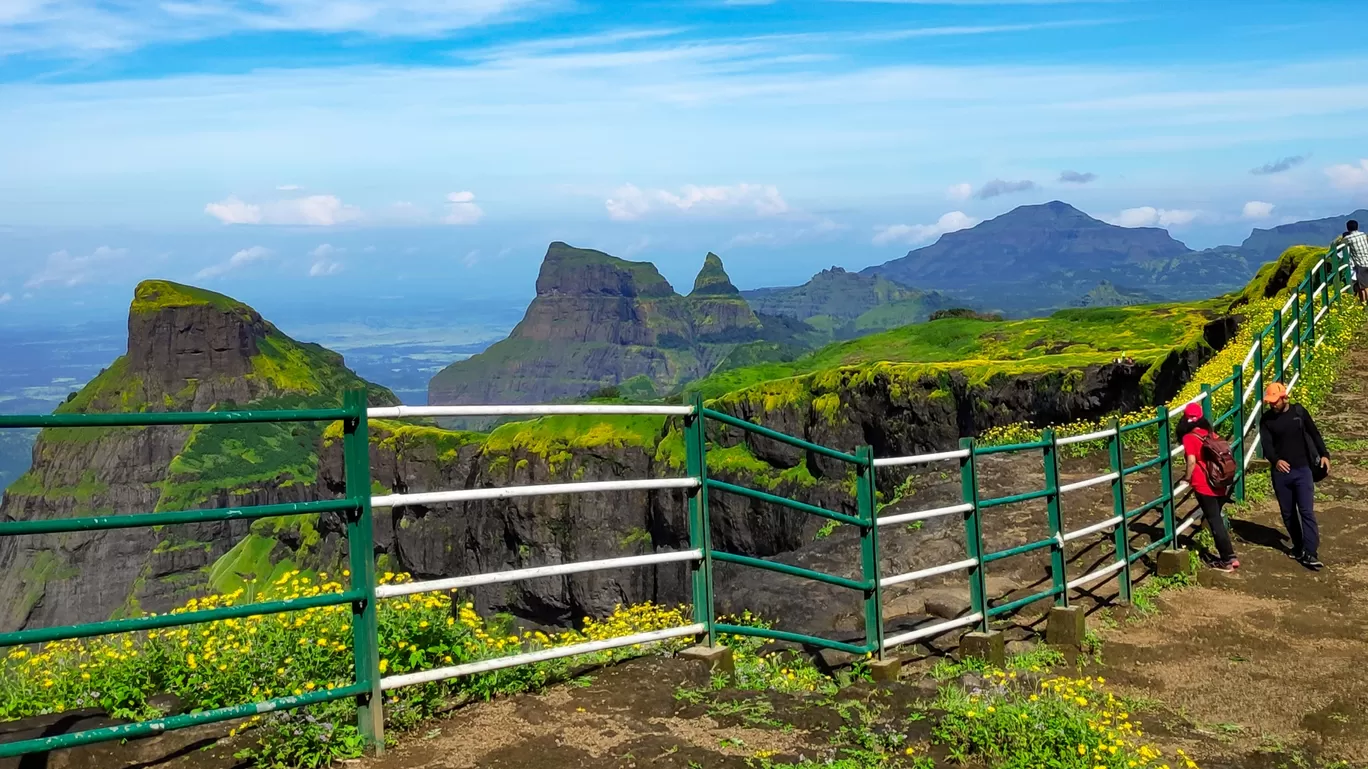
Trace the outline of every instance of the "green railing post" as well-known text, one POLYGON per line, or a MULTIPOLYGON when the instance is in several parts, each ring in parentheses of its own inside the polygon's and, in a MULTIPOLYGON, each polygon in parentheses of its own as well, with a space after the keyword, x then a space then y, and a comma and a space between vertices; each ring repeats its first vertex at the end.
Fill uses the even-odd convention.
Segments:
POLYGON ((1342 277, 1342 267, 1339 250, 1332 250, 1328 256, 1332 270, 1333 279, 1330 281, 1333 285, 1333 295, 1332 304, 1338 303, 1341 295, 1344 281, 1342 277))
POLYGON ((1325 264, 1323 268, 1325 272, 1323 280, 1322 291, 1323 294, 1322 303, 1324 307, 1328 307, 1332 304, 1331 299, 1331 288, 1337 273, 1334 272, 1335 255, 1338 251, 1332 250, 1327 256, 1325 264))
POLYGON ((695 393, 691 399, 692 413, 685 418, 686 468, 688 475, 698 480, 699 486, 689 495, 689 532, 691 548, 701 550, 702 558, 694 562, 691 574, 694 622, 706 626, 706 642, 709 647, 717 645, 714 614, 712 554, 707 479, 705 419, 701 394, 695 393))
POLYGON ((979 629, 986 633, 989 627, 985 567, 982 561, 983 550, 976 470, 975 443, 973 439, 965 438, 960 441, 960 449, 967 451, 967 456, 961 459, 961 482, 963 503, 970 506, 964 517, 967 557, 976 562, 968 571, 972 612, 980 614, 979 629))
POLYGON ((377 606, 371 494, 370 457, 366 390, 353 389, 344 394, 344 408, 350 414, 344 422, 343 446, 346 496, 358 506, 347 522, 347 529, 351 590, 365 592, 366 599, 352 603, 352 627, 355 680, 368 688, 357 697, 358 728, 367 748, 377 755, 383 753, 385 744, 382 695, 380 685, 377 606))
MULTIPOLYGON (((1244 396, 1245 387, 1243 365, 1235 364, 1233 372, 1232 388, 1234 415, 1234 422, 1231 433, 1231 443, 1232 451, 1237 461, 1237 469, 1233 493, 1234 500, 1241 504, 1245 498, 1245 470, 1243 460, 1246 434, 1244 429, 1246 414, 1244 396)), ((1167 514, 1172 515, 1171 508, 1167 514)))
POLYGON ((864 522, 861 527, 862 579, 870 586, 865 595, 865 613, 866 645, 874 651, 879 659, 883 659, 883 624, 880 579, 880 557, 877 518, 877 487, 871 446, 860 446, 855 455, 861 460, 857 467, 857 506, 859 518, 864 522))
POLYGON ((1203 383, 1200 387, 1201 392, 1204 396, 1201 402, 1202 406, 1203 416, 1212 426, 1214 430, 1219 427, 1214 421, 1214 415, 1215 409, 1213 403, 1213 396, 1211 387, 1209 383, 1203 383))
POLYGON ((1318 269, 1308 292, 1307 308, 1305 329, 1307 333, 1303 342, 1303 346, 1310 345, 1303 351, 1309 361, 1314 357, 1316 320, 1317 309, 1316 305, 1317 283, 1320 279, 1318 269))
POLYGON ((1285 384, 1286 380, 1286 374, 1284 364, 1284 346, 1283 339, 1284 327, 1282 309, 1278 308, 1274 313, 1273 353, 1275 357, 1274 368, 1275 380, 1285 384))
POLYGON ((1114 516, 1121 518, 1114 531, 1114 545, 1117 558, 1120 562, 1127 565, 1122 567, 1118 573, 1119 600, 1123 603, 1129 603, 1131 599, 1131 579, 1129 565, 1129 530, 1126 514, 1123 470, 1124 464, 1121 434, 1118 420, 1114 418, 1110 421, 1110 428, 1113 432, 1109 442, 1109 449, 1111 470, 1116 476, 1112 483, 1112 489, 1114 516))
POLYGON ((1175 540, 1176 523, 1175 525, 1172 473, 1173 456, 1172 451, 1172 430, 1167 408, 1161 404, 1156 410, 1156 415, 1159 419, 1157 445, 1166 458, 1160 467, 1161 477, 1161 487, 1166 498, 1162 508, 1164 535, 1165 540, 1171 543, 1175 540))
POLYGON ((1056 539, 1051 549, 1051 568, 1052 586, 1056 593, 1056 606, 1068 607, 1066 561, 1062 537, 1064 532, 1062 510, 1062 501, 1059 488, 1058 446, 1053 429, 1047 429, 1043 437, 1048 443, 1043 449, 1045 486, 1052 493, 1046 498, 1050 533, 1056 539))
POLYGON ((1299 375, 1302 370, 1302 343, 1306 325, 1302 317, 1302 309, 1301 289, 1299 285, 1293 296, 1293 315, 1297 320, 1296 330, 1292 336, 1293 348, 1293 375, 1299 375))

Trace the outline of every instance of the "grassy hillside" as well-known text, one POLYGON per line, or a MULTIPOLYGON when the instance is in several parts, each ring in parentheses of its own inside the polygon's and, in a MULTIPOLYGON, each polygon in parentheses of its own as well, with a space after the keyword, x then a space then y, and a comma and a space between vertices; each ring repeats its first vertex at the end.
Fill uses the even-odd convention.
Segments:
POLYGON ((1045 318, 1008 321, 950 318, 907 326, 827 346, 791 362, 769 363, 723 372, 691 385, 690 391, 701 392, 706 399, 718 398, 768 381, 784 379, 837 368, 878 364, 914 365, 925 370, 962 370, 982 379, 995 374, 1014 374, 1072 368, 1107 363, 1119 357, 1130 357, 1141 364, 1158 362, 1175 349, 1183 349, 1201 340, 1203 328, 1227 303, 1219 299, 1197 303, 1066 310, 1045 318))

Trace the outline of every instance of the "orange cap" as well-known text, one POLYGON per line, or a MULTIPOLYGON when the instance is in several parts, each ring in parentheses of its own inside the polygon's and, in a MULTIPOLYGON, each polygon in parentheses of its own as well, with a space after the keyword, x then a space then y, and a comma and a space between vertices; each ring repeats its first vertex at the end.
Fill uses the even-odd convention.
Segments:
POLYGON ((1288 395, 1286 387, 1282 383, 1276 382, 1272 382, 1266 388, 1264 394, 1264 402, 1271 404, 1277 403, 1288 395))

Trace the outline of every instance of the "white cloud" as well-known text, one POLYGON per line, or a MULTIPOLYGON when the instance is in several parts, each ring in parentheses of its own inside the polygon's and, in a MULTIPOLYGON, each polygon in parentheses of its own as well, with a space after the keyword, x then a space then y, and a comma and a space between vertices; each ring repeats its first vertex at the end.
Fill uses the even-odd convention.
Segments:
POLYGON ((1112 217, 1102 217, 1109 223, 1124 227, 1160 227, 1181 226, 1191 223, 1200 215, 1200 211, 1177 209, 1160 209, 1148 206, 1126 209, 1112 217))
POLYGON ((611 219, 622 221, 637 220, 649 214, 663 211, 685 213, 722 213, 751 212, 759 216, 771 216, 786 213, 789 208, 776 186, 744 183, 733 185, 701 186, 692 184, 684 185, 678 193, 662 189, 641 189, 630 183, 620 187, 604 203, 611 219))
POLYGON ((224 262, 212 265, 201 270, 196 275, 196 279, 208 279, 217 277, 240 268, 251 263, 265 259, 272 254, 270 250, 261 246, 254 246, 237 251, 224 262))
POLYGON ((66 249, 48 255, 42 270, 32 276, 24 285, 28 288, 33 288, 48 284, 58 284, 70 287, 102 277, 110 272, 127 253, 127 249, 101 246, 88 255, 71 255, 66 249))
POLYGON ((475 196, 473 192, 467 191, 451 192, 446 196, 447 206, 447 212, 443 219, 444 223, 455 225, 472 225, 478 223, 484 215, 483 210, 474 202, 475 196))
POLYGON ((810 219, 805 215, 800 214, 792 218, 802 221, 808 218, 809 224, 786 230, 773 230, 757 231, 737 234, 728 241, 727 247, 764 245, 765 246, 781 246, 800 242, 818 240, 835 232, 846 229, 847 225, 835 221, 827 217, 818 217, 810 219))
POLYGON ((946 233, 965 229, 975 225, 977 220, 960 211, 952 211, 941 216, 935 224, 921 225, 906 225, 902 224, 879 227, 872 240, 874 245, 881 246, 898 243, 909 244, 917 244, 932 240, 946 233))
POLYGON ((7 293, 0 293, 0 305, 6 304, 12 301, 13 297, 10 293, 6 292, 7 293))
POLYGON ((973 195, 973 188, 971 184, 967 183, 960 183, 951 186, 947 190, 947 197, 952 200, 959 201, 966 201, 973 195))
POLYGON ((309 277, 318 277, 336 274, 343 269, 342 263, 332 258, 346 250, 336 247, 324 242, 308 253, 313 259, 309 272, 309 277))
POLYGON ((1331 166, 1325 169, 1325 173, 1330 179, 1332 184, 1338 188, 1352 190, 1368 188, 1368 159, 1362 159, 1356 164, 1339 164, 1331 166))
POLYGON ((359 208, 346 204, 334 195, 312 195, 298 198, 277 200, 259 204, 247 203, 233 196, 205 206, 205 212, 226 224, 249 224, 330 226, 358 220, 363 216, 359 208))
POLYGON ((1264 219, 1271 215, 1274 208, 1274 204, 1260 201, 1249 201, 1244 204, 1242 214, 1245 219, 1264 219))
POLYGON ((354 33, 376 37, 430 37, 454 30, 519 18, 541 7, 556 7, 545 0, 348 0, 170 0, 166 2, 145 2, 138 0, 11 0, 0 4, 0 53, 43 51, 81 52, 131 50, 155 42, 199 40, 244 32, 309 31, 327 33, 354 33))
POLYGON ((302 189, 301 185, 291 184, 286 184, 275 187, 279 191, 297 191, 302 189))
POLYGON ((479 256, 480 252, 477 250, 472 250, 465 255, 462 260, 463 265, 468 268, 474 267, 479 261, 479 256))

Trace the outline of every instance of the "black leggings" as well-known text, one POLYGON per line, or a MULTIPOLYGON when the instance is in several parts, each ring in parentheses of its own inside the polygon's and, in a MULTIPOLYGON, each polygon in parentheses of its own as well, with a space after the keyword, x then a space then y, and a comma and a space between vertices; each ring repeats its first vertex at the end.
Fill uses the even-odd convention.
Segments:
POLYGON ((1221 511, 1224 499, 1220 497, 1195 493, 1198 503, 1213 537, 1219 556, 1222 560, 1228 560, 1235 557, 1234 549, 1221 511))

